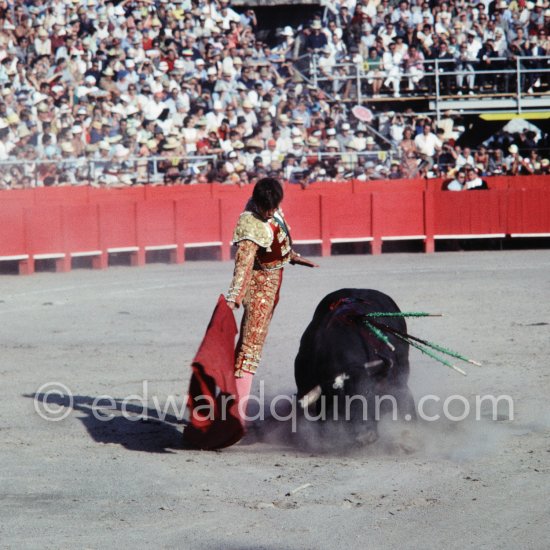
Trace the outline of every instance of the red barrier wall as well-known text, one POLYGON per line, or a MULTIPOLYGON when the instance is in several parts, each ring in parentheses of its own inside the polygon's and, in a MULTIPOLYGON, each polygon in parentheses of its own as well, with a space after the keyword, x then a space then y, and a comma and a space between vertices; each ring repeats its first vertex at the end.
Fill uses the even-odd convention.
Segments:
POLYGON ((15 201, 12 203, 11 201, 0 205, 0 218, 1 222, 0 239, 0 254, 3 256, 8 256, 23 255, 27 254, 27 248, 25 236, 25 223, 23 207, 15 201))
POLYGON ((62 187, 43 187, 33 189, 34 201, 34 205, 40 205, 45 203, 56 204, 64 204, 71 203, 80 204, 87 203, 89 199, 89 192, 94 190, 86 185, 81 187, 68 188, 62 187))
POLYGON ((220 203, 219 199, 213 199, 208 196, 203 197, 196 197, 184 198, 177 201, 175 205, 176 231, 176 242, 191 244, 214 242, 221 241, 220 222, 220 203))
POLYGON ((102 249, 117 248, 133 248, 138 247, 137 226, 137 208, 135 202, 120 202, 109 202, 99 205, 99 218, 100 236, 102 249))
POLYGON ((422 191, 396 191, 387 193, 381 192, 376 192, 372 194, 373 225, 373 232, 375 236, 388 237, 424 235, 424 219, 423 214, 424 208, 422 191))
POLYGON ((46 204, 40 207, 26 208, 24 212, 26 236, 26 245, 27 253, 31 255, 45 255, 64 254, 65 250, 63 225, 62 218, 62 206, 46 204))
POLYGON ((550 190, 530 189, 528 190, 516 190, 508 192, 507 231, 510 235, 521 234, 550 234, 550 203, 548 199, 550 190))
POLYGON ((99 211, 97 205, 83 204, 79 205, 66 205, 62 208, 64 236, 64 251, 67 253, 80 253, 97 251, 101 249, 99 227, 99 211))
MULTIPOLYGON (((31 273, 35 259, 53 258, 59 271, 70 269, 71 257, 92 256, 94 267, 107 267, 109 252, 129 252, 135 265, 144 264, 146 250, 170 249, 172 261, 184 261, 184 249, 195 246, 217 246, 222 259, 229 259, 233 228, 250 195, 251 187, 239 188, 221 185, 170 187, 144 187, 124 189, 60 188, 0 192, 0 259, 20 261, 20 272, 31 273)), ((323 256, 331 253, 331 244, 349 241, 372 241, 372 253, 380 253, 383 240, 414 238, 424 240, 426 252, 434 251, 434 239, 497 236, 550 236, 550 178, 540 176, 531 178, 494 178, 488 180, 490 191, 460 192, 440 191, 442 181, 428 180, 328 183, 314 184, 305 189, 287 185, 283 208, 296 243, 320 243, 323 256)))
POLYGON ((323 203, 323 212, 329 217, 329 238, 333 240, 336 239, 357 239, 372 238, 373 233, 372 228, 372 194, 362 193, 353 197, 351 201, 349 196, 336 195, 336 196, 325 197, 323 203))
POLYGON ((476 191, 464 193, 442 192, 434 193, 434 234, 438 236, 451 235, 489 235, 506 234, 507 230, 506 201, 509 191, 476 191))
POLYGON ((442 180, 427 180, 420 178, 417 179, 403 180, 378 180, 366 182, 355 181, 353 189, 355 193, 366 192, 382 192, 384 193, 394 191, 423 191, 431 187, 440 191, 442 183, 442 180))
POLYGON ((308 194, 304 193, 303 195, 293 195, 284 200, 283 207, 284 215, 288 222, 294 240, 311 241, 322 241, 322 235, 321 197, 316 194, 308 194))

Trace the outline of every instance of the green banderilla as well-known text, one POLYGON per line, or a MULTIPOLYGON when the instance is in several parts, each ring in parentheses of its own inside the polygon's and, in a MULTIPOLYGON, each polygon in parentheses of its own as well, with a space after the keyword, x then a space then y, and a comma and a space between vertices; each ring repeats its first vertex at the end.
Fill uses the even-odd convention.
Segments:
POLYGON ((366 327, 380 340, 389 347, 391 351, 395 351, 395 348, 386 335, 379 328, 375 326, 371 323, 366 320, 364 322, 366 327))
POLYGON ((377 328, 396 334, 403 336, 410 340, 413 340, 423 345, 445 354, 471 364, 478 366, 483 366, 478 362, 468 358, 455 351, 449 349, 432 342, 422 339, 406 333, 404 334, 397 330, 384 324, 380 323, 376 323, 377 328))
POLYGON ((374 312, 363 315, 368 318, 389 317, 442 317, 444 314, 433 314, 425 312, 374 312))
POLYGON ((413 340, 406 337, 398 333, 394 333, 398 338, 406 342, 420 351, 425 354, 446 366, 447 366, 465 376, 468 374, 465 371, 449 362, 445 359, 439 356, 434 353, 428 348, 422 346, 413 340))

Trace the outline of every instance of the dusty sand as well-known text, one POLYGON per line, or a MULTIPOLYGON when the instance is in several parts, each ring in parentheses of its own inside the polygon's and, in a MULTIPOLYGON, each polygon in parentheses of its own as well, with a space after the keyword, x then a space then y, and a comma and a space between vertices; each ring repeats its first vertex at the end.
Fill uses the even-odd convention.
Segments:
POLYGON ((550 251, 525 251, 334 257, 320 260, 321 269, 290 268, 286 271, 282 300, 273 322, 255 392, 263 381, 266 396, 294 393, 293 362, 300 337, 321 297, 343 286, 376 288, 392 295, 402 309, 442 312, 446 317, 411 321, 410 332, 459 350, 483 362, 483 368, 468 366, 466 378, 414 352, 410 385, 417 400, 426 395, 463 395, 474 405, 475 395, 510 395, 514 402, 514 420, 500 406, 498 419, 421 422, 415 427, 385 421, 378 443, 358 450, 345 446, 321 450, 304 443, 315 434, 304 432, 300 438, 290 435, 290 423, 260 422, 239 445, 221 452, 186 451, 180 448, 182 426, 169 416, 166 421, 127 421, 118 410, 115 420, 100 422, 91 415, 91 402, 103 393, 118 399, 143 392, 143 380, 148 381, 149 406, 174 394, 181 405, 190 372, 188 365, 200 341, 218 294, 226 290, 232 271, 231 263, 189 262, 181 267, 155 264, 143 268, 115 267, 103 272, 78 269, 68 274, 40 273, 32 277, 0 276, 1 347, 0 428, 1 463, 0 540, 1 548, 100 548, 115 544, 138 548, 229 549, 442 548, 547 548, 550 535, 548 498, 550 473, 549 348, 550 251), (32 395, 47 382, 62 382, 74 393, 74 405, 67 418, 59 422, 44 421, 35 411, 32 395), (284 496, 305 484, 311 484, 289 496, 284 496))

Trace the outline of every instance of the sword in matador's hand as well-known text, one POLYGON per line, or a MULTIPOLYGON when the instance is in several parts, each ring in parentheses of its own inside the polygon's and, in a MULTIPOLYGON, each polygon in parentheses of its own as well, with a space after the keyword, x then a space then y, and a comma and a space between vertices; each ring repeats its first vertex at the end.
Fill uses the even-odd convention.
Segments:
POLYGON ((308 259, 303 257, 299 254, 293 251, 291 253, 291 257, 290 264, 295 265, 301 265, 313 268, 318 267, 319 267, 319 265, 308 259))

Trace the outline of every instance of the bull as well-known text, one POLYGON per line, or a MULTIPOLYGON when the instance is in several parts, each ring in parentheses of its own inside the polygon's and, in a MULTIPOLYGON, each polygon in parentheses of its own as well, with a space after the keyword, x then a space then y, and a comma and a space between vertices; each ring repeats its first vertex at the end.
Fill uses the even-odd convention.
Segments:
POLYGON ((386 333, 388 341, 379 338, 365 324, 366 314, 377 312, 396 313, 400 311, 393 299, 380 291, 368 289, 341 289, 327 295, 317 306, 312 320, 302 336, 298 353, 295 362, 295 377, 300 405, 316 418, 344 419, 351 428, 353 437, 358 444, 373 443, 378 437, 377 423, 381 412, 390 407, 396 407, 396 413, 407 420, 416 419, 414 399, 407 385, 409 376, 409 344, 398 337, 393 330, 406 335, 407 329, 405 318, 399 317, 382 318, 384 325, 390 329, 386 333))

